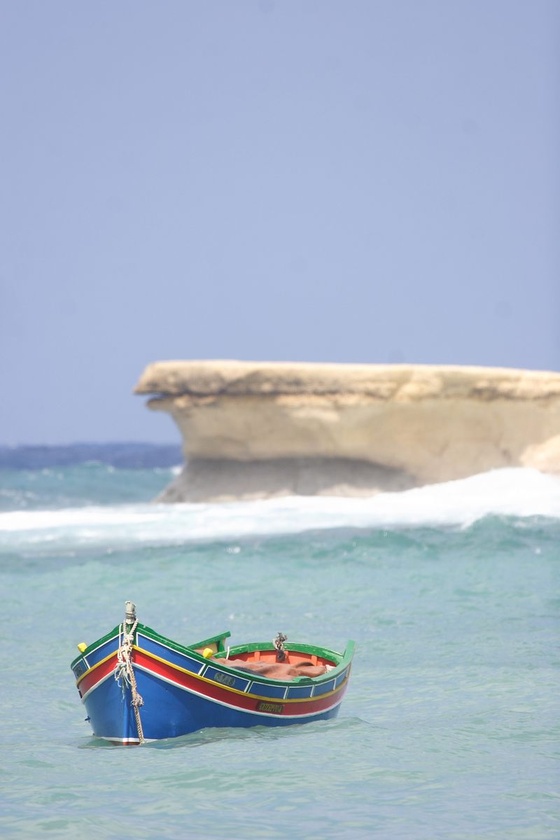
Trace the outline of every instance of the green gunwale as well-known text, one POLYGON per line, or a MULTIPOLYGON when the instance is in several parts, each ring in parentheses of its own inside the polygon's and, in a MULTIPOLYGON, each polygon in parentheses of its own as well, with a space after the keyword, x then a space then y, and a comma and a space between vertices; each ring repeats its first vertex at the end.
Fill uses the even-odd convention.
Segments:
MULTIPOLYGON (((226 631, 204 640, 186 646, 166 637, 149 627, 139 623, 136 632, 140 632, 158 642, 180 653, 187 654, 203 661, 208 661, 194 649, 216 645, 217 651, 212 660, 216 664, 231 669, 219 661, 227 657, 234 657, 239 654, 261 650, 271 650, 271 642, 258 642, 242 644, 226 649, 225 640, 230 637, 230 631, 226 631)), ((344 669, 352 661, 355 645, 354 641, 349 641, 343 653, 339 653, 329 649, 311 644, 297 643, 284 645, 285 649, 325 658, 335 663, 335 667, 320 677, 313 678, 307 677, 301 677, 288 682, 293 683, 301 680, 310 681, 322 681, 330 679, 344 669)), ((94 650, 118 635, 121 625, 117 625, 114 629, 87 646, 85 650, 71 662, 72 670, 78 662, 94 650)), ((279 681, 259 675, 259 681, 269 682, 278 684, 279 681)))
POLYGON ((116 635, 118 635, 120 625, 117 625, 113 630, 88 645, 72 662, 70 667, 73 669, 76 664, 97 648, 111 639, 116 635))
MULTIPOLYGON (((226 631, 204 640, 187 645, 180 644, 164 636, 146 625, 138 623, 136 633, 140 632, 156 641, 160 642, 177 651, 202 658, 194 649, 195 648, 210 646, 215 643, 219 652, 225 651, 225 641, 230 635, 230 631, 226 631)), ((87 645, 86 649, 75 658, 70 665, 72 669, 77 662, 86 657, 96 649, 112 639, 119 634, 121 625, 118 625, 106 634, 93 642, 87 645)))
MULTIPOLYGON (((308 683, 326 682, 337 676, 351 663, 354 653, 355 645, 354 641, 348 641, 344 653, 339 653, 330 649, 314 645, 302 643, 285 644, 284 647, 287 652, 291 651, 313 655, 327 659, 335 663, 335 666, 324 674, 317 677, 302 676, 285 680, 270 678, 263 675, 258 675, 258 682, 269 682, 273 684, 284 683, 288 685, 308 683)), ((251 643, 230 647, 229 656, 233 658, 238 654, 260 650, 271 650, 271 643, 264 642, 260 643, 251 643)), ((225 654, 217 654, 211 661, 220 665, 220 659, 224 658, 225 654)))

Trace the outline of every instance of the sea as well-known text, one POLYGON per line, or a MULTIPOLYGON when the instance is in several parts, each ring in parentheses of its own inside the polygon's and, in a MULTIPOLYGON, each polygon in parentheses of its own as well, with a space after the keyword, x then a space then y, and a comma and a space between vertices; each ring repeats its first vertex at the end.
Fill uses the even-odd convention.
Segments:
POLYGON ((503 469, 452 482, 364 498, 296 497, 215 504, 160 504, 153 501, 181 468, 179 448, 121 444, 0 449, 0 750, 0 838, 246 838, 424 840, 558 840, 560 836, 560 478, 525 469, 503 469), (280 630, 291 639, 342 649, 350 638, 357 643, 353 671, 339 716, 335 720, 275 729, 209 729, 181 738, 127 748, 111 746, 93 738, 70 668, 80 642, 92 642, 123 620, 125 600, 135 601, 140 621, 185 644, 230 629, 232 644, 273 638, 280 630))

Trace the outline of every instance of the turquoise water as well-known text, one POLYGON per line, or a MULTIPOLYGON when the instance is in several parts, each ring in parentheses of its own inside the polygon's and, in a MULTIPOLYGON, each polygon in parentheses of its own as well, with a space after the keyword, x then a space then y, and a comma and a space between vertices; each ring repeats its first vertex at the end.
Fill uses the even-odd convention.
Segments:
POLYGON ((0 471, 0 585, 4 594, 1 622, 0 837, 164 838, 353 838, 549 840, 560 837, 559 750, 560 480, 525 470, 501 471, 450 484, 367 499, 289 499, 226 505, 152 505, 148 503, 171 478, 171 469, 122 469, 91 463, 36 470, 0 471), (120 621, 125 599, 135 600, 141 622, 185 643, 230 628, 233 642, 271 638, 281 629, 291 640, 312 641, 341 650, 349 637, 358 645, 349 689, 337 720, 278 730, 207 730, 181 739, 129 749, 106 746, 92 738, 69 666, 79 641, 92 641, 120 621))

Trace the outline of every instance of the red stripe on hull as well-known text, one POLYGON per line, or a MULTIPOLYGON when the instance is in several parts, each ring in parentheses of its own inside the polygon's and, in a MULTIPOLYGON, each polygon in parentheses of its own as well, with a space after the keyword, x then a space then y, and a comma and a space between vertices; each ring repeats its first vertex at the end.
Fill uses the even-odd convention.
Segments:
MULTIPOLYGON (((275 717, 294 717, 317 714, 327 711, 340 703, 346 690, 349 676, 349 669, 343 683, 330 693, 316 698, 290 699, 274 698, 256 694, 246 693, 224 687, 153 657, 142 649, 134 648, 133 661, 136 666, 143 671, 165 680, 183 689, 227 706, 256 714, 270 714, 275 717), (267 712, 262 708, 266 703, 282 711, 267 712)), ((114 673, 117 663, 116 653, 85 674, 79 682, 79 690, 82 698, 102 681, 114 673)))
POLYGON ((117 663, 117 658, 116 653, 95 667, 90 671, 85 673, 78 683, 78 689, 82 698, 87 693, 106 677, 114 673, 117 663))
POLYGON ((259 712, 259 704, 266 703, 283 707, 282 713, 277 716, 286 717, 314 714, 328 710, 340 702, 345 692, 348 678, 332 693, 315 698, 297 700, 276 698, 241 692, 218 685, 214 682, 180 670, 166 663, 153 658, 142 650, 136 650, 135 664, 139 667, 176 685, 212 700, 244 711, 259 712))

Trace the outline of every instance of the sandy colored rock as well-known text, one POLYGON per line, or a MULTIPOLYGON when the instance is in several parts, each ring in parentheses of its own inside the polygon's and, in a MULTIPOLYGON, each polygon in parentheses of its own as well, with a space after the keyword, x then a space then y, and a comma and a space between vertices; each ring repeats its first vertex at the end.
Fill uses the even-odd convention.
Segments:
POLYGON ((560 373, 473 367, 390 365, 360 365, 215 361, 172 361, 149 364, 134 392, 157 395, 147 402, 150 408, 171 413, 182 435, 186 469, 163 498, 178 501, 260 497, 291 493, 353 495, 450 480, 505 466, 526 466, 549 472, 560 472, 560 373))

